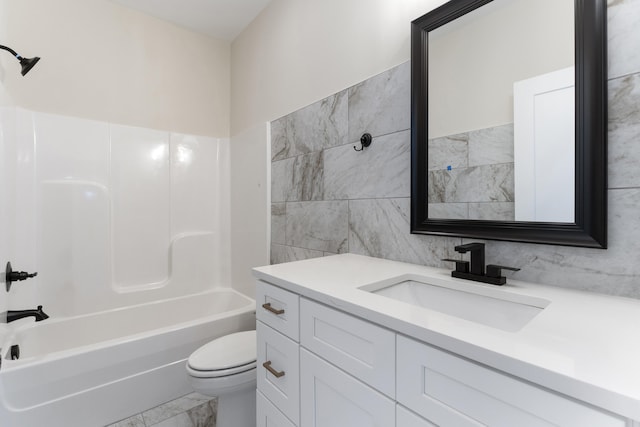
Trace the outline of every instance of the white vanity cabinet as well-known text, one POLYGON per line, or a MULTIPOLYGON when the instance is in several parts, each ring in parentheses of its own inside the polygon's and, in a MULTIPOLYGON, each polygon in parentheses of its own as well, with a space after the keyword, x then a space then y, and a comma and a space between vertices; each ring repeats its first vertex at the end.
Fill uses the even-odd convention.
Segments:
POLYGON ((259 281, 257 285, 256 310, 257 326, 257 426, 279 426, 286 427, 297 426, 299 422, 300 396, 299 365, 299 347, 298 343, 299 327, 299 297, 295 294, 274 286, 259 281))
POLYGON ((259 281, 257 302, 258 334, 258 427, 301 427, 475 427, 479 426, 516 427, 640 427, 630 420, 461 357, 423 342, 272 285, 259 281), (268 361, 276 374, 285 372, 280 378, 263 367, 268 361), (271 303, 266 309, 260 306, 271 303))
POLYGON ((531 384, 426 344, 403 336, 397 337, 397 401, 437 425, 519 427, 583 426, 600 427, 624 427, 628 425, 625 419, 564 396, 531 384))

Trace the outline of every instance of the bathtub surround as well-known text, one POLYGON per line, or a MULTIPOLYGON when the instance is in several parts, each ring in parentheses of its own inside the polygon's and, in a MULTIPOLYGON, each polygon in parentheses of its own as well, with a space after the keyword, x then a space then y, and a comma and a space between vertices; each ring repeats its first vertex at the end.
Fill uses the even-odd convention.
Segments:
POLYGON ((42 304, 50 316, 72 316, 201 291, 227 281, 219 257, 228 243, 221 234, 227 228, 220 206, 225 205, 224 189, 228 184, 228 140, 126 126, 7 107, 3 109, 4 149, 1 157, 12 173, 8 180, 8 212, 10 228, 8 239, 13 255, 11 261, 17 269, 40 272, 32 281, 18 283, 6 297, 13 307, 27 307, 42 304), (179 287, 171 279, 183 282, 179 287))
POLYGON ((0 329, 2 351, 17 343, 21 348, 21 360, 3 360, 0 418, 14 425, 41 425, 45 418, 51 426, 90 425, 90 420, 108 424, 190 392, 184 365, 186 358, 200 346, 221 335, 254 327, 254 301, 230 290, 228 261, 228 215, 222 207, 229 205, 228 139, 198 136, 43 113, 7 106, 0 109, 0 159, 4 200, 0 212, 6 223, 2 252, 17 270, 38 271, 38 277, 16 284, 0 300, 5 308, 24 309, 41 305, 50 318, 33 326, 27 320, 10 323, 13 334, 0 329), (49 378, 48 385, 33 378, 49 378))
MULTIPOLYGON (((340 127, 336 120, 347 121, 348 138, 328 142, 315 152, 307 150, 304 154, 294 151, 286 158, 272 157, 272 243, 271 261, 275 263, 315 257, 337 252, 348 252, 432 266, 452 267, 441 262, 440 258, 455 257, 452 246, 469 241, 465 239, 410 234, 410 200, 408 190, 387 191, 390 185, 401 187, 400 180, 409 185, 409 75, 406 63, 344 91, 348 97, 348 115, 322 116, 328 128, 340 127), (298 214, 302 209, 294 204, 306 205, 306 211, 325 209, 327 201, 342 210, 342 214, 319 230, 307 222, 311 216, 298 214), (406 131, 406 160, 395 166, 388 145, 380 142, 383 136, 397 134, 406 131), (354 167, 362 168, 362 172, 353 186, 343 181, 352 193, 343 191, 339 197, 327 192, 327 180, 341 180, 354 167), (362 153, 347 154, 362 133, 369 131, 374 137, 373 144, 362 153), (315 155, 322 162, 313 174, 294 168, 306 156, 315 155), (339 169, 333 166, 329 150, 344 149, 343 165, 339 169), (299 189, 303 184, 307 188, 323 188, 323 200, 315 192, 313 198, 299 189), (395 77, 407 89, 399 90, 397 84, 388 89, 381 82, 395 77), (362 182, 375 188, 374 193, 360 195, 362 182), (368 86, 378 88, 367 97, 351 95, 354 91, 364 95, 368 86), (374 132, 367 126, 380 126, 392 118, 397 121, 394 125, 386 124, 374 132), (379 158, 388 160, 383 168, 370 159, 379 158), (369 117, 367 122, 353 120, 354 117, 369 117), (330 178, 327 174, 328 169, 339 171, 330 178), (400 105, 400 114, 391 105, 400 105)), ((640 0, 609 1, 608 13, 609 65, 609 248, 605 250, 507 242, 487 241, 487 262, 514 266, 522 269, 511 277, 527 281, 617 295, 640 298, 640 265, 636 259, 640 249, 640 226, 636 209, 640 201, 640 174, 637 168, 640 149, 637 142, 640 138, 640 48, 637 29, 640 24, 640 0)), ((278 122, 297 120, 287 116, 274 122, 271 140, 284 139, 289 142, 278 142, 279 146, 296 146, 300 144, 293 132, 278 132, 278 122)), ((320 110, 318 102, 290 115, 298 115, 303 111, 320 110)), ((322 131, 317 138, 322 140, 327 133, 322 131)), ((305 147, 314 143, 305 141, 305 147)))
POLYGON ((195 393, 190 394, 166 403, 110 425, 106 427, 216 427, 217 400, 195 393))

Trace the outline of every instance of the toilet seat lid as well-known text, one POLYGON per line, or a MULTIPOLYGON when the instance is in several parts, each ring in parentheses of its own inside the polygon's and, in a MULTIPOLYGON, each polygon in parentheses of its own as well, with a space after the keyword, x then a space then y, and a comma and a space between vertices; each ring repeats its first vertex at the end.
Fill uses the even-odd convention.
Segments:
POLYGON ((257 356, 256 337, 256 330, 234 333, 216 339, 201 347, 192 354, 189 358, 188 363, 191 368, 201 371, 211 371, 227 369, 249 364, 256 361, 257 356))

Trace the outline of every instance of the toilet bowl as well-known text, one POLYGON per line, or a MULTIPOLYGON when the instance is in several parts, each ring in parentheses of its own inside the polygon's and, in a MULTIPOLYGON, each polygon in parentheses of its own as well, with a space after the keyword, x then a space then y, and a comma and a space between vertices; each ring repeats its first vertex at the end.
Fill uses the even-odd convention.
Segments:
POLYGON ((255 412, 256 400, 256 331, 247 331, 227 335, 214 340, 196 350, 189 358, 186 366, 190 382, 195 391, 204 395, 218 397, 217 416, 217 427, 254 427, 256 422, 255 412))

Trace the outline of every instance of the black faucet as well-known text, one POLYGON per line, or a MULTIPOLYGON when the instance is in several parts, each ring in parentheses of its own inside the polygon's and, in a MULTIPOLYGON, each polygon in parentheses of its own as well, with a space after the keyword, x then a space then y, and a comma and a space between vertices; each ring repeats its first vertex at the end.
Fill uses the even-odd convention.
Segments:
POLYGON ((464 254, 462 253, 471 252, 470 265, 471 267, 470 272, 471 274, 483 276, 484 275, 485 261, 485 247, 484 243, 468 243, 470 244, 459 245, 454 247, 455 251, 464 254))
POLYGON ((518 271, 518 268, 509 267, 498 265, 487 265, 485 275, 485 247, 484 243, 475 242, 453 247, 456 252, 463 253, 470 252, 470 262, 452 259, 443 259, 443 261, 449 261, 456 262, 456 269, 451 272, 452 277, 466 279, 496 285, 502 285, 506 283, 506 277, 501 275, 503 269, 514 271, 518 271))
POLYGON ((42 311, 42 306, 40 305, 35 309, 27 310, 7 311, 6 322, 9 323, 19 319, 32 316, 35 320, 37 322, 47 319, 49 316, 42 311))

